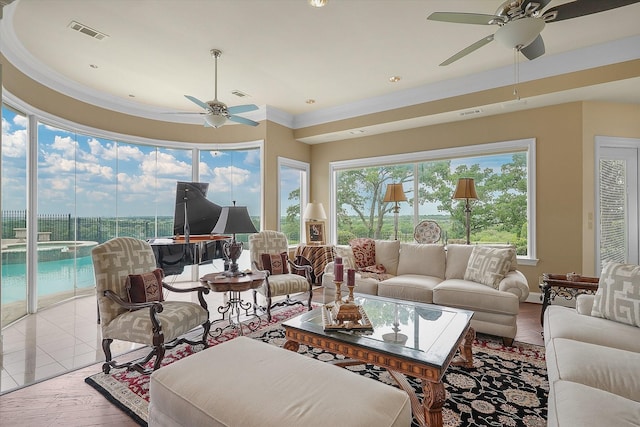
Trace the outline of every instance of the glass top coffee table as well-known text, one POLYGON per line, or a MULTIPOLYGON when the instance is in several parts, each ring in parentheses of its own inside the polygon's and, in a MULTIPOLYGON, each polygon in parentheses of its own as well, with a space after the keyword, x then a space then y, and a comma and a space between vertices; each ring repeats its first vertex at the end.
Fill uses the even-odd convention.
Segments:
POLYGON ((473 367, 471 346, 476 332, 469 326, 473 311, 419 303, 368 296, 355 298, 355 302, 363 307, 373 327, 373 331, 324 331, 321 308, 302 314, 283 323, 286 333, 284 348, 295 351, 303 344, 344 355, 352 359, 337 365, 345 365, 365 362, 386 368, 401 388, 409 394, 414 416, 422 426, 439 427, 443 426, 442 411, 446 394, 442 379, 447 367, 453 364, 468 367, 473 367), (424 396, 421 402, 404 376, 408 375, 421 379, 424 396))

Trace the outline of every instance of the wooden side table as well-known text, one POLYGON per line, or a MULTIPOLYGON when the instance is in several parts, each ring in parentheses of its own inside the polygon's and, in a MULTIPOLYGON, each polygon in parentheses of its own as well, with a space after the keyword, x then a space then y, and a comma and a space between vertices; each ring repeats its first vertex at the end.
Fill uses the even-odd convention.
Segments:
POLYGON ((296 249, 295 256, 302 256, 310 262, 312 267, 312 277, 313 283, 319 283, 323 274, 325 266, 335 258, 335 249, 333 245, 307 245, 301 244, 296 249))
MULTIPOLYGON (((248 323, 247 327, 252 331, 256 330, 260 324, 260 319, 252 303, 244 301, 241 297, 241 292, 255 289, 261 286, 266 278, 266 273, 263 271, 254 271, 243 276, 229 277, 225 276, 221 273, 212 273, 204 275, 200 280, 201 284, 215 292, 229 292, 229 298, 226 304, 218 307, 218 312, 222 317, 212 322, 213 323, 228 319, 229 323, 228 327, 237 328, 239 331, 239 335, 243 335, 243 326, 240 320, 240 314, 242 310, 249 317, 249 310, 253 308, 253 321, 248 323)), ((220 334, 226 327, 224 328, 218 328, 211 332, 220 334)))
POLYGON ((570 300, 575 298, 581 294, 595 294, 598 287, 599 278, 595 277, 589 277, 581 276, 579 280, 575 281, 568 281, 566 275, 544 273, 542 279, 540 286, 541 291, 542 305, 540 321, 542 326, 544 321, 544 313, 546 309, 557 296, 566 300, 570 300))

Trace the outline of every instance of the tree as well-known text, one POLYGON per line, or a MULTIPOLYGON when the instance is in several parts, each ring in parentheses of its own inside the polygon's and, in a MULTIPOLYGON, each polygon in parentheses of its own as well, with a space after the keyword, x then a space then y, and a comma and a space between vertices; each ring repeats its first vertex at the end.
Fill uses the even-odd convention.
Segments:
MULTIPOLYGON (((338 173, 337 194, 337 202, 338 230, 347 230, 357 236, 365 236, 375 238, 380 238, 385 216, 393 210, 394 204, 383 202, 387 183, 404 183, 412 181, 412 166, 399 165, 401 166, 382 166, 363 169, 342 171, 338 173), (353 224, 349 218, 351 210, 359 222, 353 224)), ((405 194, 412 191, 405 188, 405 194)))

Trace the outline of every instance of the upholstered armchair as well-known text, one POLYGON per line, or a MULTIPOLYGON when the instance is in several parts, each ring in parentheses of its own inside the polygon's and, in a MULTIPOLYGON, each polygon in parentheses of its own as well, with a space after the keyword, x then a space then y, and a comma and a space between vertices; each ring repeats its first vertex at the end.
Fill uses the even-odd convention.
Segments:
POLYGON ((266 230, 250 235, 249 239, 250 259, 253 268, 268 272, 264 285, 254 290, 254 303, 257 307, 257 291, 265 296, 267 317, 269 322, 271 318, 271 309, 279 306, 299 304, 304 304, 303 301, 290 299, 290 294, 309 292, 307 307, 311 310, 311 302, 313 293, 312 288, 311 273, 312 267, 308 265, 297 265, 288 259, 288 242, 284 233, 266 230), (272 297, 287 296, 282 302, 272 303, 272 297))
POLYGON ((175 288, 163 282, 164 275, 161 269, 157 269, 153 251, 148 243, 134 238, 119 236, 95 247, 92 251, 92 256, 96 282, 96 290, 102 334, 102 346, 105 356, 105 362, 102 367, 103 373, 109 373, 110 369, 126 368, 149 374, 151 370, 143 366, 155 356, 153 371, 160 367, 166 350, 184 342, 194 345, 200 343, 207 347, 207 338, 210 327, 209 314, 204 297, 209 291, 205 286, 185 289, 175 288), (152 348, 147 357, 118 365, 112 358, 110 346, 114 339, 147 345, 152 348), (184 301, 163 301, 163 288, 175 292, 198 292, 199 303, 184 301), (179 337, 199 326, 203 327, 202 341, 193 341, 179 337))

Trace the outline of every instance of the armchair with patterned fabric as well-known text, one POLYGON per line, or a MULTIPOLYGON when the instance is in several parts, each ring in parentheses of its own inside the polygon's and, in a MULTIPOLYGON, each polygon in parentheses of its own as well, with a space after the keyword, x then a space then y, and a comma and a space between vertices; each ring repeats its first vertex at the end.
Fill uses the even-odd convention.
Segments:
POLYGON ((161 269, 157 269, 153 250, 147 242, 129 237, 117 237, 97 246, 92 251, 92 256, 96 282, 96 291, 102 334, 102 346, 105 356, 105 362, 102 367, 103 373, 109 373, 111 369, 126 368, 143 373, 150 373, 151 369, 144 368, 145 364, 155 356, 153 370, 159 369, 166 350, 184 342, 194 345, 202 344, 207 348, 207 338, 210 327, 209 314, 204 297, 210 290, 202 286, 185 289, 172 287, 163 282, 164 275, 161 269), (147 356, 139 360, 118 364, 112 358, 110 346, 114 339, 142 344, 150 346, 151 350, 147 356), (162 292, 163 288, 175 292, 198 292, 199 303, 183 301, 164 301, 162 292), (178 338, 200 326, 204 327, 201 341, 192 341, 186 338, 178 338))
POLYGON ((252 268, 268 272, 264 285, 253 291, 254 303, 257 307, 257 291, 266 297, 266 305, 263 309, 267 312, 268 321, 271 321, 271 309, 279 306, 299 304, 304 304, 303 300, 291 300, 290 295, 295 293, 310 292, 306 306, 311 310, 311 302, 313 294, 311 276, 312 267, 308 265, 297 265, 288 259, 288 242, 285 233, 267 230, 250 235, 249 240, 250 257, 252 268), (277 296, 287 296, 282 302, 272 303, 272 298, 277 296))

